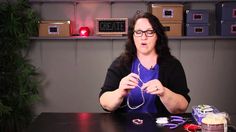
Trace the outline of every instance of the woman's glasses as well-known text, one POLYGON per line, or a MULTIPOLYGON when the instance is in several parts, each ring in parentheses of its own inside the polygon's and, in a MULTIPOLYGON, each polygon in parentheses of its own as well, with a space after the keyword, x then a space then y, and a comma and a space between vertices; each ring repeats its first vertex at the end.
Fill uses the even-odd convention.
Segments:
POLYGON ((155 32, 154 30, 148 30, 144 31, 140 30, 134 30, 134 36, 138 37, 142 37, 143 33, 145 33, 146 37, 154 37, 152 36, 156 33, 155 32))
MULTIPOLYGON (((132 106, 130 104, 130 98, 131 94, 128 95, 127 100, 127 106, 131 109, 136 109, 142 106, 145 102, 145 100, 143 90, 141 90, 141 87, 143 87, 138 85, 137 87, 138 87, 141 93, 142 100, 140 104, 132 106)), ((138 72, 139 80, 141 83, 142 86, 144 83, 140 77, 140 62, 138 65, 138 72)))

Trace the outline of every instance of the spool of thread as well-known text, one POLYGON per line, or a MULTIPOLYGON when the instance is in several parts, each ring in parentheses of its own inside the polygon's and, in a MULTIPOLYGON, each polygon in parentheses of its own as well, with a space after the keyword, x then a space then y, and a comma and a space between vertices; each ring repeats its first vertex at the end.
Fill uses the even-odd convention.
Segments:
POLYGON ((202 121, 201 127, 202 131, 203 132, 210 132, 214 131, 223 132, 227 132, 227 123, 228 115, 225 113, 210 113, 206 115, 207 116, 203 118, 202 121))

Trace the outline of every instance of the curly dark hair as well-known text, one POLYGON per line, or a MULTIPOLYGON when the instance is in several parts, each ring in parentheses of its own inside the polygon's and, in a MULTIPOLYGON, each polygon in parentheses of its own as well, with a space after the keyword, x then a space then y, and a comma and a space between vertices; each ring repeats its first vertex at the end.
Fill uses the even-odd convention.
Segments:
POLYGON ((158 63, 161 63, 165 58, 170 57, 172 56, 170 52, 170 50, 168 46, 168 39, 164 31, 164 28, 157 17, 150 13, 146 12, 145 13, 141 12, 137 12, 131 21, 128 30, 128 39, 125 45, 125 49, 124 53, 120 56, 123 63, 123 64, 132 63, 133 59, 135 58, 137 54, 136 55, 137 50, 134 43, 133 35, 134 31, 134 27, 136 23, 137 20, 141 18, 147 18, 150 23, 151 24, 153 29, 156 33, 158 37, 155 48, 158 55, 158 63))

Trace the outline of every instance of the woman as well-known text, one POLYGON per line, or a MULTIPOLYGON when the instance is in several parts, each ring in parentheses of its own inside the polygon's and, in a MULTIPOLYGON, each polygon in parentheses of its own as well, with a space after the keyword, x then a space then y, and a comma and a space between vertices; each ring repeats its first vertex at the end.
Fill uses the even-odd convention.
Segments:
POLYGON ((183 68, 180 62, 170 54, 167 37, 164 32, 163 27, 157 18, 150 13, 137 13, 134 17, 132 22, 129 27, 128 36, 128 41, 127 41, 124 53, 114 60, 108 70, 104 84, 100 93, 100 105, 106 110, 112 112, 136 112, 147 113, 170 114, 184 113, 186 110, 190 101, 189 93, 183 68))

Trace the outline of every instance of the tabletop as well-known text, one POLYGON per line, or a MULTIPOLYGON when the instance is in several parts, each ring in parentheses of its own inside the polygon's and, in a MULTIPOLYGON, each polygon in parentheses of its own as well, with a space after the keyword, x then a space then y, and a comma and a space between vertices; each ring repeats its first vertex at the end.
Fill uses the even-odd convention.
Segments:
MULTIPOLYGON (((176 129, 172 130, 166 127, 162 127, 156 124, 156 118, 161 116, 154 114, 150 114, 146 113, 144 114, 138 113, 134 114, 130 114, 100 113, 41 113, 33 122, 29 128, 28 132, 155 132, 166 132, 170 131, 179 132, 186 132, 182 126, 177 127, 176 129), (133 123, 134 118, 135 119, 139 119, 143 120, 143 123, 139 125, 133 123)), ((194 124, 194 120, 192 117, 190 113, 186 113, 186 114, 179 115, 189 120, 187 121, 194 124)))

